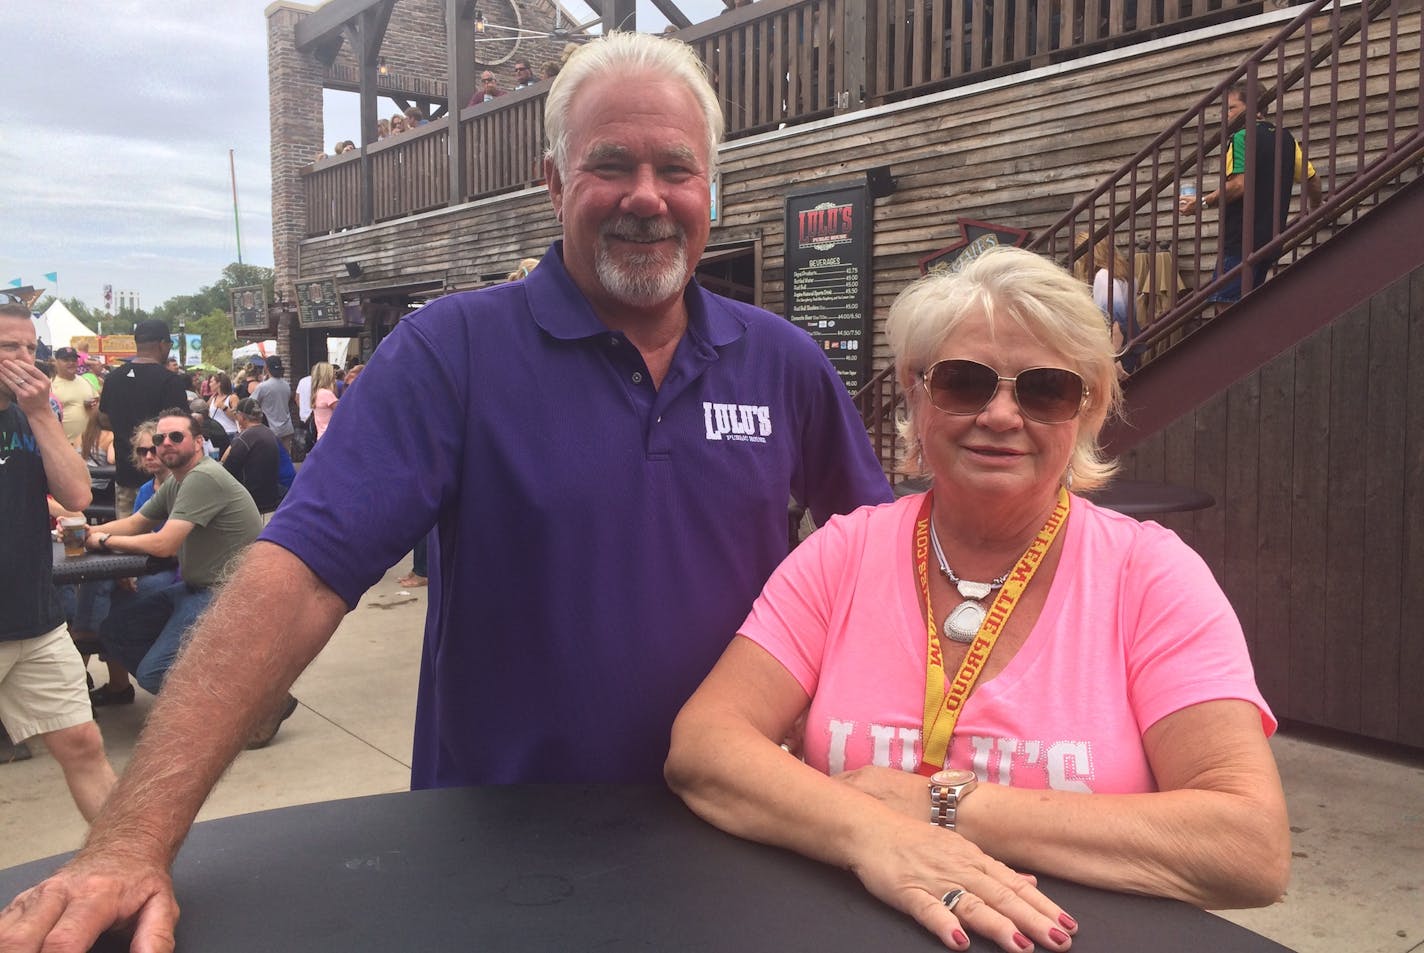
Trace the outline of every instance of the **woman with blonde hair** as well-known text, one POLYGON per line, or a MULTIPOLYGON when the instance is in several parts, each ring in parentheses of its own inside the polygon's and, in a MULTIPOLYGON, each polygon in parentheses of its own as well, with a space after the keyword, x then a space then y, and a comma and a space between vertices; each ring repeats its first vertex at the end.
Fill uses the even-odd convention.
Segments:
MULTIPOLYGON (((1074 273, 1092 287, 1094 301, 1108 320, 1113 351, 1122 356, 1119 360, 1119 375, 1123 376, 1136 369, 1136 353, 1123 354, 1124 343, 1130 338, 1129 319, 1132 303, 1128 281, 1132 273, 1131 265, 1116 247, 1110 236, 1105 236, 1092 246, 1091 255, 1083 255, 1074 260, 1074 273)), ((1075 237, 1075 248, 1085 248, 1092 237, 1088 231, 1079 231, 1075 237)))
POLYGON ((321 362, 313 366, 311 377, 311 396, 312 416, 315 423, 315 438, 319 441, 328 427, 338 399, 335 390, 335 376, 333 366, 327 362, 321 362))
POLYGON ((933 274, 908 287, 890 309, 886 330, 909 412, 902 427, 909 471, 931 476, 930 491, 834 518, 793 551, 770 578, 742 628, 675 722, 666 772, 669 783, 697 813, 728 832, 795 850, 854 872, 872 893, 916 919, 951 949, 966 950, 970 930, 1015 953, 1039 946, 1068 950, 1078 922, 1017 870, 1028 870, 1115 891, 1171 897, 1211 908, 1270 904, 1286 887, 1290 854, 1284 795, 1267 740, 1276 723, 1256 686, 1240 624, 1206 564, 1172 532, 1098 507, 1077 493, 1103 485, 1116 468, 1099 450, 1098 434, 1121 400, 1107 335, 1088 289, 1065 270, 1025 250, 1001 246, 954 274, 933 274))

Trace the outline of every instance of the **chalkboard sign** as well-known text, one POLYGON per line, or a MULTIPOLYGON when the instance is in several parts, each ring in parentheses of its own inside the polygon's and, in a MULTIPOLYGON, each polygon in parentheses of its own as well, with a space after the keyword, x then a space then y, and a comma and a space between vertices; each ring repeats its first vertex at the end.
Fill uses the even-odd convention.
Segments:
POLYGON ((851 394, 863 387, 870 358, 870 196, 864 183, 794 191, 786 200, 785 280, 788 318, 808 332, 822 348, 851 394))
POLYGON ((337 327, 345 326, 345 317, 339 292, 335 279, 302 280, 297 283, 299 322, 302 328, 337 327))
POLYGON ((266 331, 270 325, 264 287, 259 285, 234 288, 231 292, 231 312, 233 319, 234 329, 239 332, 248 331, 266 331))
POLYGON ((959 223, 962 238, 959 242, 926 256, 918 261, 921 274, 943 271, 956 273, 990 248, 1000 245, 1020 247, 1028 241, 1029 233, 1025 230, 968 219, 960 218, 959 223))

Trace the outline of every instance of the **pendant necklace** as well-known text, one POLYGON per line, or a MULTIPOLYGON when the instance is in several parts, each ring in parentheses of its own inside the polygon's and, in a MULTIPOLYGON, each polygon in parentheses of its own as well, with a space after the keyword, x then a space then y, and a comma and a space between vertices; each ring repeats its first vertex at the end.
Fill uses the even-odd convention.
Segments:
POLYGON ((963 644, 973 643, 988 612, 981 601, 1003 586, 1012 573, 1012 569, 990 582, 978 582, 961 580, 950 567, 944 554, 932 520, 930 524, 930 539, 942 573, 957 589, 964 600, 949 613, 943 624, 943 635, 951 641, 963 644))

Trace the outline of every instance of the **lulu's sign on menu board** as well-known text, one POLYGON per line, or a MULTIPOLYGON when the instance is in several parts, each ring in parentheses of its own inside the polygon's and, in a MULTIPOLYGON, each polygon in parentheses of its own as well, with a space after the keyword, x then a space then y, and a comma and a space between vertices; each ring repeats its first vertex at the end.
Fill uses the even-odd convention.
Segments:
POLYGON ((344 326, 345 322, 342 303, 336 283, 333 278, 299 281, 297 286, 299 310, 299 323, 304 328, 344 326))
POLYGON ((785 282, 787 290, 787 318, 807 331, 820 345, 850 392, 855 393, 865 382, 870 350, 869 326, 870 306, 870 199, 867 186, 862 182, 838 187, 822 187, 792 193, 786 200, 785 282))

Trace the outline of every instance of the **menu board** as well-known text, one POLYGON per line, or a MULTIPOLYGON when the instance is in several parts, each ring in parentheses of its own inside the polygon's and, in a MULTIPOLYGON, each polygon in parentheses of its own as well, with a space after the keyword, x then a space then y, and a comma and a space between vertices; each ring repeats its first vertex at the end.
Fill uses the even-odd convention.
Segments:
POLYGON ((786 199, 786 223, 785 278, 788 319, 808 332, 822 348, 851 394, 863 387, 870 358, 870 196, 864 181, 855 184, 795 191, 786 199))
POLYGON ((297 283, 299 318, 299 322, 302 328, 332 327, 345 327, 345 319, 341 300, 335 280, 330 278, 325 279, 302 280, 297 283))
POLYGON ((269 328, 269 320, 265 297, 265 288, 261 285, 234 288, 230 293, 231 301, 231 311, 235 330, 239 332, 246 331, 261 331, 269 328))

